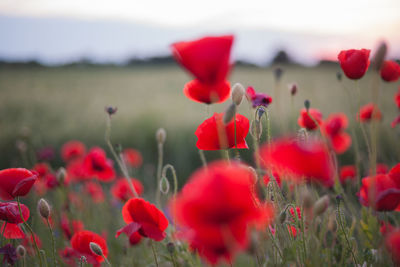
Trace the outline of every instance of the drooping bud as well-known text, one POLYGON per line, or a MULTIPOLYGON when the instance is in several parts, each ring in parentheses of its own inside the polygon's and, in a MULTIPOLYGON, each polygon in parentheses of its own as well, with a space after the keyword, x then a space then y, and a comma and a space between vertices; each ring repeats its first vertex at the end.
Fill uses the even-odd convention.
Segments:
POLYGON ((50 211, 51 211, 50 207, 48 203, 45 199, 41 198, 38 202, 37 207, 39 213, 42 218, 48 219, 50 215, 50 211))
POLYGON ((242 84, 238 83, 235 83, 232 90, 232 100, 235 105, 238 106, 241 104, 243 97, 245 94, 245 90, 242 84))
POLYGON ((94 242, 90 242, 89 245, 91 251, 95 254, 99 256, 103 256, 103 252, 101 248, 98 244, 94 242))
POLYGON ((279 221, 282 225, 285 221, 287 216, 286 209, 284 209, 279 215, 279 221))
POLYGON ((374 70, 379 71, 381 71, 380 70, 385 59, 385 58, 387 51, 387 47, 386 42, 382 41, 379 45, 379 46, 376 52, 373 57, 372 62, 372 66, 374 70))
POLYGON ((105 107, 106 114, 107 112, 109 116, 110 116, 116 113, 118 109, 117 107, 116 107, 109 106, 105 107))
POLYGON ((262 116, 266 111, 264 107, 260 107, 256 110, 258 110, 257 117, 258 115, 258 120, 260 120, 262 116))
POLYGON ((254 138, 258 140, 261 138, 262 132, 262 128, 260 120, 254 120, 251 122, 250 129, 250 133, 252 136, 254 138))
POLYGON ((173 254, 175 250, 175 246, 173 242, 168 242, 167 245, 167 251, 172 254, 172 252, 173 254))
POLYGON ((159 128, 156 133, 156 139, 159 144, 163 144, 165 143, 167 134, 164 128, 159 128))
POLYGON ((317 201, 314 206, 314 215, 317 216, 318 216, 325 212, 329 206, 330 200, 328 195, 324 195, 324 196, 317 200, 317 201))
POLYGON ((302 199, 302 205, 305 210, 312 208, 313 204, 313 199, 311 193, 308 189, 304 189, 301 195, 302 199))
POLYGON ((233 102, 227 109, 224 114, 223 119, 223 123, 226 124, 227 124, 235 117, 236 113, 236 106, 233 102))
POLYGON ((336 75, 336 77, 338 81, 342 81, 342 73, 341 72, 337 72, 336 75))
POLYGON ((24 246, 20 245, 18 245, 16 249, 16 250, 18 257, 22 258, 25 257, 26 254, 26 250, 24 246))
POLYGON ((298 88, 296 83, 291 83, 293 84, 289 84, 289 87, 288 85, 290 93, 292 96, 296 95, 297 91, 298 88))
POLYGON ((56 174, 56 178, 57 180, 60 185, 64 184, 65 180, 66 180, 67 174, 66 169, 64 167, 60 167, 57 171, 56 174))
POLYGON ((170 185, 168 179, 167 180, 166 176, 162 176, 160 180, 159 187, 159 191, 160 189, 161 193, 166 194, 164 195, 168 194, 168 193, 170 189, 170 185))
POLYGON ((310 108, 311 104, 309 100, 305 100, 304 103, 304 105, 307 111, 307 113, 310 108))

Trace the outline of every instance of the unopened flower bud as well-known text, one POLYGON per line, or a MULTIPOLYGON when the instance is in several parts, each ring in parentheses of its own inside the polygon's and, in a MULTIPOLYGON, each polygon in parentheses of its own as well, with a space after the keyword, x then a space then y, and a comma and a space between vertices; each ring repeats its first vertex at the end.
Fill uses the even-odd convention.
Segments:
POLYGON ((26 253, 26 250, 24 246, 20 245, 18 245, 16 249, 17 255, 21 258, 25 257, 26 253))
POLYGON ((287 216, 286 209, 284 209, 279 215, 279 221, 282 225, 285 221, 287 216))
POLYGON ((232 90, 232 100, 235 105, 239 106, 241 104, 243 97, 245 94, 245 90, 242 84, 238 83, 235 83, 232 90))
POLYGON ((228 124, 235 116, 236 112, 236 106, 233 102, 227 109, 224 114, 223 118, 223 122, 224 124, 228 124))
POLYGON ((167 251, 172 254, 172 252, 173 254, 175 250, 175 246, 173 242, 168 242, 167 245, 167 251))
POLYGON ((251 122, 250 129, 250 133, 252 136, 254 138, 258 140, 261 138, 262 132, 261 122, 258 120, 254 120, 251 122))
POLYGON ((302 195, 302 205, 305 210, 312 208, 313 205, 313 201, 312 196, 309 190, 305 190, 302 195))
POLYGON ((337 72, 336 75, 337 80, 340 81, 342 80, 342 73, 341 72, 337 72))
POLYGON ((307 111, 310 109, 311 104, 309 100, 305 100, 304 103, 304 105, 307 111))
POLYGON ((101 248, 98 244, 94 242, 90 242, 89 244, 90 248, 91 251, 95 254, 99 256, 103 256, 103 252, 101 248))
POLYGON ((257 117, 258 115, 258 120, 260 120, 262 116, 266 111, 264 107, 259 107, 258 110, 257 117))
POLYGON ((60 167, 57 171, 56 173, 56 177, 58 182, 60 185, 64 184, 65 179, 66 181, 67 174, 66 169, 62 167, 60 167))
POLYGON ((159 144, 164 144, 166 140, 166 136, 167 134, 164 128, 159 128, 156 133, 156 139, 159 144))
POLYGON ((316 216, 320 215, 326 211, 328 207, 330 202, 329 197, 328 195, 324 195, 324 196, 317 200, 317 201, 314 206, 314 212, 315 216, 316 216))
POLYGON ((166 194, 164 195, 168 194, 170 187, 170 185, 168 179, 164 176, 162 176, 160 180, 159 187, 159 191, 160 189, 161 193, 166 194))
POLYGON ((117 111, 117 107, 116 107, 109 106, 105 107, 106 114, 107 112, 109 116, 110 116, 116 113, 117 111))
POLYGON ((387 46, 385 42, 383 41, 382 41, 379 46, 376 52, 373 57, 372 61, 373 69, 377 70, 375 71, 380 71, 380 70, 385 59, 385 58, 387 51, 387 46))
POLYGON ((37 207, 39 213, 42 218, 48 219, 50 215, 50 207, 48 203, 45 199, 41 198, 38 202, 37 207))
POLYGON ((298 88, 296 83, 293 83, 289 85, 289 89, 292 96, 296 95, 297 91, 298 88))

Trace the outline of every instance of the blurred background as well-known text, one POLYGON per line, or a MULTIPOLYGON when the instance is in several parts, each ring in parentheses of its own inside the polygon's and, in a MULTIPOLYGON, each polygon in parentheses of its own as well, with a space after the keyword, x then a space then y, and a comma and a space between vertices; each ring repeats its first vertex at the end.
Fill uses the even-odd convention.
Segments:
MULTIPOLYGON (((96 145, 104 147, 105 116, 104 107, 109 105, 118 107, 118 111, 112 120, 112 142, 137 149, 143 154, 145 166, 134 175, 153 175, 157 154, 154 134, 157 128, 165 127, 168 134, 165 152, 166 163, 175 165, 182 180, 201 163, 196 149, 194 131, 206 116, 204 105, 192 102, 182 94, 183 85, 192 78, 170 58, 170 44, 177 41, 188 40, 206 35, 234 34, 233 60, 237 63, 229 79, 233 83, 239 82, 271 95, 275 86, 279 86, 284 108, 281 114, 271 112, 274 136, 278 134, 276 122, 283 121, 288 131, 295 132, 298 112, 306 99, 310 99, 313 107, 319 108, 326 118, 330 112, 342 111, 354 119, 342 84, 337 81, 336 74, 340 69, 335 59, 340 50, 355 48, 375 49, 380 41, 385 40, 389 45, 388 59, 400 59, 400 2, 396 0, 354 0, 320 1, 316 0, 296 1, 231 1, 225 0, 183 1, 177 0, 161 1, 149 0, 145 1, 123 0, 106 1, 96 0, 0 0, 0 150, 0 168, 22 165, 21 140, 27 145, 34 161, 36 152, 44 148, 53 149, 55 155, 52 161, 54 165, 60 165, 59 148, 66 141, 76 139, 85 142, 89 147, 96 145), (297 82, 299 89, 292 106, 287 84, 297 82), (282 78, 278 83, 273 74, 277 66, 283 70, 282 78)), ((397 112, 392 98, 398 87, 396 83, 382 85, 381 108, 384 114, 380 135, 382 151, 379 160, 389 163, 399 161, 399 133, 389 127, 397 112)), ((363 103, 370 101, 370 76, 362 78, 363 103)), ((211 112, 225 110, 227 103, 212 105, 211 112)), ((352 162, 352 149, 339 159, 344 162, 352 162)), ((250 117, 247 105, 242 105, 240 112, 250 117)), ((209 159, 217 157, 219 153, 207 152, 205 156, 209 159)), ((251 160, 251 151, 243 151, 245 160, 251 160)), ((355 87, 354 82, 344 81, 344 85, 350 88, 355 87)))

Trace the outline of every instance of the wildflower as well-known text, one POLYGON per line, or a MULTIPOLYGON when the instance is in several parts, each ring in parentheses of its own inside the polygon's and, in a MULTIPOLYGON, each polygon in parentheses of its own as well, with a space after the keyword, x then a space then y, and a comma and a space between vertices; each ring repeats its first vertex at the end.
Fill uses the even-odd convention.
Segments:
POLYGON ((267 170, 276 172, 281 179, 290 179, 296 182, 310 181, 319 183, 327 187, 331 187, 334 183, 334 172, 332 160, 324 143, 317 139, 310 139, 306 142, 299 142, 294 139, 285 137, 274 141, 269 146, 268 144, 263 146, 260 151, 261 161, 262 164, 267 170))
POLYGON ((125 233, 128 237, 130 237, 137 232, 143 237, 151 238, 156 241, 160 241, 164 239, 166 235, 164 231, 165 231, 168 226, 168 221, 163 213, 154 205, 140 198, 132 198, 126 202, 122 210, 122 215, 124 220, 127 224, 126 226, 117 231, 116 237, 118 237, 121 233, 125 233))
POLYGON ((363 77, 367 70, 369 66, 370 62, 369 58, 370 50, 366 49, 357 50, 355 49, 348 50, 344 50, 339 53, 338 58, 341 67, 343 71, 348 78, 353 80, 357 80, 363 77))
POLYGON ((142 156, 140 152, 138 150, 131 148, 126 148, 128 149, 124 149, 122 153, 123 155, 124 160, 127 165, 133 167, 133 168, 137 168, 141 166, 143 162, 142 156))
POLYGON ((400 66, 397 62, 393 61, 384 61, 381 69, 380 72, 381 77, 384 81, 389 82, 394 82, 398 80, 400 76, 400 66))
POLYGON ((321 128, 323 133, 327 136, 331 143, 333 149, 337 154, 341 154, 348 150, 351 145, 351 136, 347 133, 343 131, 348 127, 348 119, 344 113, 338 113, 336 114, 331 114, 323 123, 321 128))
MULTIPOLYGON (((111 192, 114 198, 119 200, 123 202, 125 202, 129 199, 134 197, 135 196, 133 192, 132 193, 131 188, 126 178, 119 178, 111 188, 111 192)), ((139 180, 132 178, 130 179, 135 189, 136 193, 140 196, 143 192, 143 186, 139 180)))
MULTIPOLYGON (((15 247, 14 247, 10 244, 6 244, 6 245, 0 248, 0 254, 4 254, 3 263, 4 265, 6 261, 8 263, 13 267, 17 260, 17 255, 15 247)), ((5 264, 4 266, 6 266, 5 264)))
POLYGON ((272 97, 264 93, 260 93, 255 91, 253 87, 249 86, 246 91, 246 94, 248 98, 252 103, 253 108, 260 106, 268 107, 272 102, 272 97))
POLYGON ((83 230, 84 230, 84 225, 82 221, 78 220, 74 220, 70 221, 67 216, 66 214, 62 214, 61 217, 60 222, 60 226, 66 238, 69 240, 72 238, 73 234, 74 234, 83 230))
MULTIPOLYGON (((35 254, 34 245, 34 241, 31 234, 24 234, 23 238, 22 239, 21 245, 25 247, 27 251, 28 254, 31 255, 35 254)), ((37 245, 39 249, 42 247, 42 243, 39 237, 35 234, 34 233, 34 237, 37 245)))
POLYGON ((53 147, 49 146, 39 149, 36 153, 36 155, 39 161, 49 161, 53 159, 55 155, 55 151, 53 147))
POLYGON ((94 203, 99 203, 104 202, 105 198, 103 190, 100 184, 99 184, 95 182, 89 181, 85 183, 84 190, 86 193, 90 195, 94 203))
POLYGON ((388 234, 385 240, 385 243, 387 248, 392 255, 393 260, 398 264, 400 264, 400 229, 396 229, 389 234, 388 234))
POLYGON ((398 108, 400 109, 400 88, 399 86, 398 92, 395 94, 394 99, 395 102, 398 108))
POLYGON ((22 168, 12 168, 8 169, 0 170, 0 198, 4 200, 11 200, 19 196, 24 196, 28 194, 33 185, 37 179, 37 175, 29 170, 22 168))
POLYGON ((234 162, 230 164, 224 161, 219 161, 210 164, 205 168, 200 169, 193 174, 178 196, 171 203, 171 208, 178 224, 184 228, 183 238, 189 241, 190 247, 195 250, 211 264, 216 264, 221 258, 230 262, 238 251, 245 250, 249 242, 249 229, 253 226, 263 229, 273 218, 273 212, 270 206, 261 203, 255 194, 254 189, 256 180, 252 171, 245 165, 234 162))
POLYGON ((395 126, 399 124, 400 124, 400 115, 398 116, 392 121, 391 126, 393 128, 397 127, 395 126))
POLYGON ((70 141, 64 144, 61 149, 61 156, 64 161, 67 162, 73 159, 79 158, 84 156, 86 152, 86 148, 84 144, 82 142, 73 140, 74 141, 70 141))
POLYGON ((94 147, 88 153, 83 160, 82 165, 82 173, 87 177, 96 178, 101 181, 106 182, 112 181, 115 177, 115 171, 113 167, 113 162, 106 157, 104 150, 98 147, 94 147))
POLYGON ((346 183, 346 181, 354 181, 356 178, 357 174, 356 167, 353 165, 345 165, 340 168, 339 175, 340 180, 342 184, 346 183))
POLYGON ((236 147, 235 144, 235 126, 234 120, 226 124, 223 123, 223 113, 215 113, 212 117, 207 119, 201 124, 200 124, 195 132, 196 137, 197 136, 198 140, 196 144, 197 148, 203 150, 215 150, 233 148, 244 149, 248 148, 245 138, 247 136, 249 129, 249 120, 245 116, 238 114, 235 115, 236 125, 236 147))
POLYGON ((382 118, 382 114, 378 107, 374 104, 373 103, 369 103, 360 108, 360 110, 358 114, 357 115, 357 119, 358 119, 362 122, 370 122, 372 119, 377 120, 381 120, 382 118))
POLYGON ((229 36, 207 37, 192 41, 175 43, 171 46, 174 58, 179 63, 195 77, 195 79, 187 83, 184 88, 184 94, 190 99, 194 101, 209 104, 217 102, 217 103, 225 101, 229 97, 230 91, 230 87, 229 83, 226 79, 231 67, 229 60, 234 37, 230 35, 229 36))
POLYGON ((318 128, 318 127, 322 122, 322 113, 317 109, 310 108, 309 107, 308 112, 306 108, 302 108, 300 112, 300 116, 298 119, 298 124, 299 126, 307 129, 308 130, 314 130, 318 128))
POLYGON ((86 230, 85 230, 75 233, 71 240, 71 247, 75 250, 76 254, 74 256, 79 258, 84 255, 88 263, 98 266, 100 266, 100 263, 104 260, 103 257, 96 254, 90 249, 90 243, 92 242, 97 244, 101 249, 103 253, 104 257, 107 257, 108 251, 107 245, 105 239, 99 235, 93 232, 86 230))

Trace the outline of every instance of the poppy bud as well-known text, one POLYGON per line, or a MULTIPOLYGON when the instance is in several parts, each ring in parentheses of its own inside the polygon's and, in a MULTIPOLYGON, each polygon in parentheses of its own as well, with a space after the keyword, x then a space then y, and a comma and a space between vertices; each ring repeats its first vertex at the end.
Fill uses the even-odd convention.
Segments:
POLYGON ((258 114, 257 114, 259 121, 262 116, 266 111, 263 107, 259 107, 261 108, 258 108, 258 114))
POLYGON ((235 83, 232 90, 232 100, 235 105, 239 106, 241 104, 243 97, 245 94, 245 90, 242 84, 238 83, 235 83))
POLYGON ((106 114, 107 112, 109 116, 110 116, 116 113, 117 111, 117 107, 116 107, 109 106, 105 107, 106 114))
POLYGON ((307 111, 307 113, 310 108, 311 104, 309 100, 305 100, 304 103, 304 105, 307 111))
POLYGON ((317 217, 318 216, 325 212, 328 207, 330 202, 329 197, 328 195, 324 195, 324 196, 317 200, 317 201, 314 206, 314 213, 317 217))
POLYGON ((377 71, 379 71, 381 68, 385 58, 387 51, 387 46, 385 42, 383 41, 382 41, 379 46, 375 54, 374 54, 372 62, 373 62, 373 68, 377 71))
POLYGON ((159 144, 161 144, 165 143, 166 137, 166 132, 164 128, 159 128, 156 133, 156 139, 159 144))
POLYGON ((227 109, 224 114, 223 118, 223 122, 224 124, 228 124, 235 116, 236 112, 236 106, 233 102, 227 109))
POLYGON ((61 167, 57 170, 56 177, 59 184, 63 184, 67 176, 67 173, 65 168, 61 167))
POLYGON ((167 251, 172 254, 172 252, 173 254, 175 250, 175 246, 173 242, 168 242, 167 245, 167 251))
POLYGON ((342 80, 342 73, 341 72, 337 72, 336 75, 337 80, 340 81, 342 80))
POLYGON ((94 242, 90 242, 89 244, 90 248, 91 251, 95 254, 99 256, 103 256, 103 252, 101 248, 98 244, 94 242))
POLYGON ((161 193, 166 194, 164 195, 168 194, 170 187, 170 185, 168 179, 164 176, 162 176, 160 180, 159 187, 159 191, 160 189, 161 193))
POLYGON ((282 225, 285 221, 287 216, 286 209, 285 209, 280 213, 279 217, 279 221, 282 225))
POLYGON ((282 77, 283 71, 279 66, 278 69, 277 67, 274 71, 274 74, 276 81, 280 81, 281 77, 282 77))
POLYGON ((251 123, 250 129, 250 133, 252 136, 254 138, 258 140, 261 138, 262 132, 261 122, 258 120, 253 120, 251 123))
POLYGON ((305 210, 306 208, 306 210, 311 208, 313 204, 313 201, 311 193, 310 194, 309 190, 304 190, 303 194, 302 195, 302 205, 305 210))
POLYGON ((50 215, 50 207, 48 203, 45 199, 41 198, 38 202, 37 208, 40 215, 42 217, 46 219, 48 219, 50 215))
POLYGON ((292 96, 296 95, 297 91, 297 84, 295 83, 293 83, 289 85, 289 89, 292 96))
POLYGON ((24 246, 20 245, 18 245, 16 249, 17 255, 21 258, 25 257, 26 253, 26 250, 24 246))

